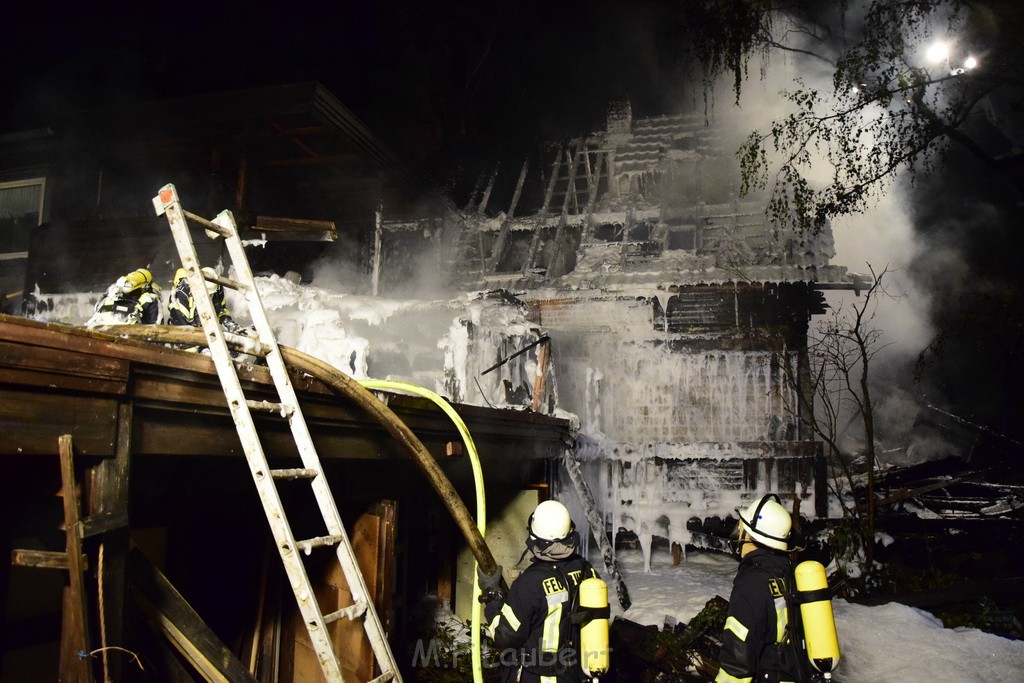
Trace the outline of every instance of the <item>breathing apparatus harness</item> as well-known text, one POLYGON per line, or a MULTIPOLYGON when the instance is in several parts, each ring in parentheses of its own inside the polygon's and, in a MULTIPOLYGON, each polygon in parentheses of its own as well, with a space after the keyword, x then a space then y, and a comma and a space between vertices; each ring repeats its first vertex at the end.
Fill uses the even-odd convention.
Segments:
MULTIPOLYGON (((610 617, 610 606, 607 600, 607 585, 596 576, 585 579, 581 576, 575 586, 559 564, 574 553, 580 541, 579 534, 574 523, 570 523, 570 530, 564 537, 557 539, 543 539, 532 532, 533 514, 528 523, 529 531, 527 545, 517 564, 522 561, 529 550, 538 560, 549 562, 554 573, 565 587, 568 594, 567 602, 570 628, 570 640, 565 649, 569 656, 557 656, 549 652, 555 661, 532 661, 523 651, 517 652, 516 659, 521 669, 542 677, 551 676, 561 677, 568 675, 575 678, 581 675, 590 678, 584 667, 589 664, 592 668, 596 657, 602 657, 599 667, 593 667, 602 672, 608 668, 608 621, 610 617), (591 605, 583 604, 583 590, 588 581, 601 585, 603 599, 597 599, 598 604, 593 603, 593 595, 589 596, 591 605), (600 622, 597 632, 588 634, 583 630, 594 621, 600 622), (586 640, 596 636, 597 640, 588 647, 586 640), (558 558, 548 558, 557 554, 558 558)), ((589 567, 589 563, 584 562, 584 566, 589 567)))
MULTIPOLYGON (((820 563, 809 560, 789 569, 783 577, 764 563, 751 559, 752 565, 782 583, 785 588, 782 595, 787 605, 787 622, 784 639, 770 647, 767 663, 773 673, 795 675, 800 683, 831 680, 831 672, 839 662, 839 650, 830 602, 834 592, 828 585, 824 570, 820 563), (824 656, 816 657, 814 650, 824 651, 824 656)), ((798 533, 792 531, 784 537, 766 532, 756 526, 762 510, 769 501, 782 502, 776 494, 766 494, 746 520, 739 510, 740 523, 736 539, 731 540, 738 555, 743 544, 749 542, 767 550, 785 554, 802 550, 798 533), (763 545, 750 531, 763 538, 785 544, 785 550, 763 545)))

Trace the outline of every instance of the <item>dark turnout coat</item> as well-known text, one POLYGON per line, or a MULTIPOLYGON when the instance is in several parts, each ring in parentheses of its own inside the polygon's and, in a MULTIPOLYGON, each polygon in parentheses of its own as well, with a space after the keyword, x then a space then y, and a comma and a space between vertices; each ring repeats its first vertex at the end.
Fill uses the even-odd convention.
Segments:
POLYGON ((792 579, 792 565, 787 555, 760 548, 746 555, 740 563, 733 585, 720 655, 720 669, 715 679, 716 683, 745 683, 751 681, 801 681, 794 650, 785 646, 789 616, 786 594, 792 579))
MULTIPOLYGON (((170 325, 179 325, 201 327, 201 323, 193 296, 189 284, 185 278, 181 278, 174 286, 168 301, 169 321, 170 325)), ((218 287, 211 295, 211 300, 213 304, 221 325, 225 331, 232 333, 239 331, 239 326, 234 320, 227 309, 223 287, 218 287)))
POLYGON ((579 584, 584 579, 598 576, 592 566, 576 553, 567 558, 556 562, 536 560, 512 583, 507 597, 487 604, 484 613, 488 633, 497 648, 502 649, 501 662, 506 668, 506 680, 518 680, 524 683, 561 683, 580 680, 577 628, 570 623, 570 615, 578 601, 579 584))

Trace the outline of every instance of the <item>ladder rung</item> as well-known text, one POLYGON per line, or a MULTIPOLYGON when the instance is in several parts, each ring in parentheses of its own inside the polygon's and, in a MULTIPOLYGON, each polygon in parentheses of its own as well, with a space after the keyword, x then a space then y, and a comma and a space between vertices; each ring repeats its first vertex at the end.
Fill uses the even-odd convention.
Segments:
POLYGON ((337 611, 324 615, 324 623, 329 624, 342 618, 353 619, 361 616, 366 612, 367 602, 360 600, 352 605, 337 611))
POLYGON ((215 233, 223 237, 228 237, 233 234, 230 229, 183 209, 182 212, 187 219, 192 221, 201 225, 206 229, 215 233))
POLYGON ((230 289, 237 291, 247 291, 249 287, 238 281, 216 275, 212 276, 206 275, 204 272, 203 277, 205 281, 216 283, 230 289))
POLYGON ((372 679, 367 683, 385 683, 395 680, 395 673, 390 671, 382 674, 382 675, 372 679))
POLYGON ((289 469, 275 469, 271 470, 272 477, 276 479, 310 479, 314 478, 319 474, 317 470, 313 469, 297 468, 289 469))
POLYGON ((314 547, 321 547, 325 546, 336 545, 345 538, 341 535, 330 535, 312 538, 296 542, 296 546, 308 555, 314 547))
POLYGON ((275 403, 264 400, 258 401, 246 400, 246 403, 251 410, 280 414, 283 417, 287 418, 294 412, 292 407, 282 403, 275 403))

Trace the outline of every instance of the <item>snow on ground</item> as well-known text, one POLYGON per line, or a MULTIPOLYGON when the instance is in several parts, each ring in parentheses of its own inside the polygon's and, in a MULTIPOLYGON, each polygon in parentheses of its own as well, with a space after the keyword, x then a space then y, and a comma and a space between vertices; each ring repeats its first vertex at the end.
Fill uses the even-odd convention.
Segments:
MULTIPOLYGON (((842 659, 833 679, 839 683, 923 683, 1024 682, 1024 642, 1011 640, 974 629, 945 629, 939 620, 928 612, 894 603, 872 607, 855 604, 836 598, 833 602, 842 659)), ((681 566, 673 566, 671 555, 663 548, 653 553, 651 572, 644 574, 641 550, 618 550, 618 562, 632 601, 631 608, 623 613, 615 597, 614 587, 609 586, 612 615, 647 625, 664 626, 666 615, 688 623, 715 594, 728 599, 737 562, 734 558, 711 552, 691 552, 681 566)), ((600 570, 602 566, 598 555, 590 559, 600 570)))

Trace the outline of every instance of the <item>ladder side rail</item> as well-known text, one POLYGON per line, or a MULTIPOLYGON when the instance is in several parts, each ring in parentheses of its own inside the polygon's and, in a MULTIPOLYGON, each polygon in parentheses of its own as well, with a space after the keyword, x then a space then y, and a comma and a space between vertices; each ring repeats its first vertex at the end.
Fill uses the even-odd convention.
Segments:
MULTIPOLYGON (((172 185, 164 187, 154 202, 158 212, 166 215, 176 243, 215 366, 225 392, 229 409, 285 568, 297 600, 298 605, 325 675, 331 681, 344 681, 322 614, 311 591, 298 588, 311 586, 304 564, 299 554, 293 532, 285 517, 282 504, 238 377, 215 310, 200 269, 198 258, 179 198, 172 185), (165 193, 170 188, 169 198, 165 193)), ((274 350, 279 352, 275 343, 274 350)))
POLYGON ((355 602, 363 602, 370 606, 364 619, 364 627, 380 667, 392 666, 395 660, 382 625, 372 605, 372 598, 353 552, 350 540, 344 527, 306 423, 279 346, 268 319, 240 238, 230 211, 223 211, 213 221, 232 230, 232 234, 224 239, 232 263, 236 271, 236 279, 245 286, 243 294, 259 339, 267 349, 266 361, 278 391, 282 403, 292 408, 287 419, 302 461, 306 468, 316 470, 318 474, 310 483, 329 534, 342 538, 336 546, 336 555, 349 584, 349 589, 355 602))
MULTIPOLYGON (((316 471, 318 475, 310 482, 325 521, 329 535, 347 537, 336 504, 328 486, 324 475, 322 463, 316 451, 281 351, 267 317, 240 239, 235 229, 233 236, 225 238, 227 249, 236 273, 236 280, 244 285, 243 295, 258 337, 267 352, 265 358, 282 403, 290 408, 287 420, 304 467, 316 471)), ((213 221, 219 223, 234 222, 230 212, 223 212, 213 221)))

